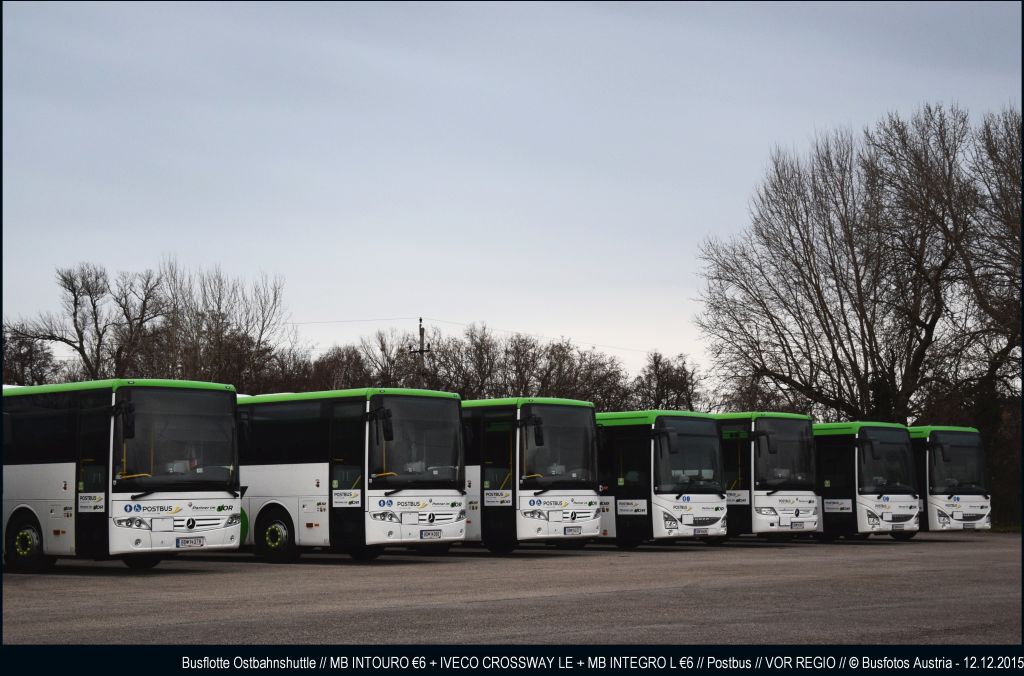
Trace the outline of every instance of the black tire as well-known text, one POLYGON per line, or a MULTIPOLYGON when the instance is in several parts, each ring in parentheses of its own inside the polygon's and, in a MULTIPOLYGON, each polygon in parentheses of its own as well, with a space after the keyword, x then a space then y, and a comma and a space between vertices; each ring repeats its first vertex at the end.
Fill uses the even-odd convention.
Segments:
POLYGON ((918 531, 897 531, 889 533, 892 538, 898 541, 909 541, 916 535, 918 531))
POLYGON ((359 562, 369 562, 378 558, 383 552, 383 547, 364 546, 349 550, 348 552, 352 559, 359 562))
POLYGON ((515 543, 503 542, 484 542, 484 547, 493 554, 504 555, 512 553, 515 549, 515 543))
POLYGON ((297 556, 297 548, 295 542, 294 530, 291 520, 282 509, 273 509, 261 514, 257 521, 254 539, 256 553, 261 557, 271 562, 280 563, 293 561, 297 556))
POLYGON ((638 548, 642 542, 639 540, 630 540, 616 539, 615 544, 619 549, 628 550, 632 550, 638 548))
POLYGON ((158 565, 162 560, 160 556, 152 555, 137 555, 133 556, 127 556, 122 559, 123 563, 129 568, 135 570, 144 570, 151 569, 158 565))
POLYGON ((9 571, 27 573, 40 572, 51 566, 54 560, 50 557, 45 556, 43 546, 42 531, 36 519, 29 514, 19 514, 10 521, 7 531, 7 541, 5 545, 5 562, 9 571))

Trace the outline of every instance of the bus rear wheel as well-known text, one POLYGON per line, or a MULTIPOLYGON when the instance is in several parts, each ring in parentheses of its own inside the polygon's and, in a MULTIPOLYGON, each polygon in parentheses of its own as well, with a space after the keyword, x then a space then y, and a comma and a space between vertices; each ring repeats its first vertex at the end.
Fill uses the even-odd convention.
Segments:
POLYGON ((40 572, 53 563, 53 559, 45 556, 43 546, 42 531, 33 516, 23 514, 12 519, 7 531, 7 537, 5 562, 9 570, 13 572, 40 572))
POLYGON ((260 516, 258 521, 254 537, 257 554, 269 561, 277 563, 291 561, 296 557, 297 553, 291 521, 286 514, 279 510, 275 510, 260 516))
POLYGON ((122 559, 124 564, 129 568, 135 570, 145 570, 155 568, 161 561, 161 557, 153 555, 134 555, 132 556, 127 556, 122 559))
POLYGON ((912 539, 917 533, 917 531, 898 531, 896 532, 891 532, 890 535, 892 538, 898 541, 908 541, 912 539))

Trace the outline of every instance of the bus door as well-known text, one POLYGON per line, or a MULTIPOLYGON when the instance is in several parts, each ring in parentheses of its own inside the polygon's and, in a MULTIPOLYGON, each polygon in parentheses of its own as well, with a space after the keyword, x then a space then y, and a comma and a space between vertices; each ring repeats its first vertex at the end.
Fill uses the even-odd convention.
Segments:
POLYGON ((108 392, 99 395, 83 394, 82 406, 79 410, 78 423, 76 470, 75 553, 80 556, 102 558, 109 554, 109 466, 111 442, 111 411, 108 392), (94 396, 97 401, 86 401, 94 396))
POLYGON ((516 542, 516 492, 518 478, 515 474, 515 462, 516 424, 514 408, 482 409, 478 430, 480 435, 481 489, 481 541, 495 545, 507 544, 516 542))
POLYGON ((329 475, 331 501, 330 518, 330 542, 335 547, 360 547, 365 544, 364 508, 365 498, 363 470, 365 453, 366 403, 364 399, 332 401, 330 415, 330 442, 329 475))
POLYGON ((752 532, 752 498, 750 474, 752 451, 751 446, 750 421, 746 419, 719 422, 723 459, 723 477, 727 491, 728 534, 747 533, 752 532))

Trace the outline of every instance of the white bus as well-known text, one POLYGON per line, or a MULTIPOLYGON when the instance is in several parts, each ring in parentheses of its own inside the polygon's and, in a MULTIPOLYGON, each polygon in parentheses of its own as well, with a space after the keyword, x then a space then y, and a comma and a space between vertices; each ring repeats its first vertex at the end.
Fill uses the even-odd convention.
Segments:
POLYGON ((985 455, 978 429, 970 427, 934 426, 915 426, 909 428, 913 446, 918 483, 923 494, 920 504, 922 513, 921 530, 936 531, 967 530, 991 530, 991 505, 985 455))
POLYGON ((815 467, 811 420, 809 416, 789 413, 744 412, 717 414, 723 449, 723 470, 727 491, 729 536, 740 534, 752 534, 789 537, 803 533, 810 535, 817 529, 818 516, 817 497, 815 493, 815 467))
POLYGON ((873 422, 817 423, 813 426, 816 454, 817 491, 822 503, 817 536, 826 542, 841 536, 848 539, 865 539, 872 535, 888 535, 898 540, 909 540, 919 529, 919 498, 910 439, 907 428, 901 424, 873 422))
POLYGON ((710 543, 722 542, 727 533, 727 500, 722 475, 722 452, 716 419, 712 415, 692 412, 652 410, 644 411, 599 413, 596 417, 600 438, 598 459, 601 499, 601 538, 613 541, 621 548, 631 549, 646 541, 662 542, 689 538, 700 538, 710 543))
POLYGON ((61 556, 100 559, 120 558, 131 568, 150 568, 164 557, 178 552, 235 549, 239 546, 241 518, 235 420, 236 391, 229 385, 174 380, 120 379, 53 385, 3 388, 3 516, 5 561, 11 570, 41 570, 61 556))
POLYGON ((520 542, 539 541, 578 547, 599 534, 600 510, 597 492, 596 435, 593 404, 577 400, 535 397, 466 401, 462 403, 463 429, 466 440, 467 540, 480 542, 493 553, 510 553, 520 542))
POLYGON ((342 550, 360 561, 377 558, 386 546, 427 548, 438 552, 465 536, 466 503, 458 394, 424 390, 389 388, 370 388, 347 390, 239 397, 241 482, 248 488, 243 503, 246 527, 245 544, 255 546, 256 554, 273 561, 291 561, 303 547, 342 550))

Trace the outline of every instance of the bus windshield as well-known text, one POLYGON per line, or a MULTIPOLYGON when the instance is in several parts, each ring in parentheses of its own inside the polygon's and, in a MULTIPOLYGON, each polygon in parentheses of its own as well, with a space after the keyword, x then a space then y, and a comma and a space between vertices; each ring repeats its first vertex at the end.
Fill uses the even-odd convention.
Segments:
POLYGON ((909 435, 906 430, 894 428, 864 428, 858 450, 859 462, 859 490, 861 494, 916 494, 912 464, 912 453, 909 435))
POLYGON ((931 454, 932 468, 930 474, 931 494, 963 494, 984 495, 988 494, 984 454, 978 434, 971 432, 959 432, 946 431, 933 433, 931 454))
POLYGON ((443 488, 458 489, 462 487, 463 463, 459 400, 446 398, 414 396, 376 396, 371 399, 371 418, 369 448, 370 487, 394 489, 419 488, 443 488), (390 424, 392 439, 387 439, 386 429, 390 424))
POLYGON ((123 415, 115 428, 113 492, 135 492, 201 490, 236 490, 238 482, 235 430, 235 394, 231 392, 169 388, 119 388, 118 403, 129 403, 133 406, 134 437, 124 439, 123 415))
POLYGON ((527 405, 521 409, 521 418, 525 423, 522 428, 524 442, 521 446, 520 467, 521 487, 539 489, 563 488, 568 489, 584 489, 593 488, 597 482, 595 421, 593 409, 581 406, 527 405), (540 439, 536 430, 540 428, 540 439))
POLYGON ((761 417, 757 419, 755 430, 759 433, 755 441, 755 458, 756 489, 773 491, 778 490, 812 490, 814 486, 814 460, 811 424, 809 420, 761 417))
POLYGON ((657 429, 663 431, 659 436, 654 466, 654 493, 720 493, 724 491, 721 481, 721 448, 716 421, 674 416, 658 417, 657 429))

